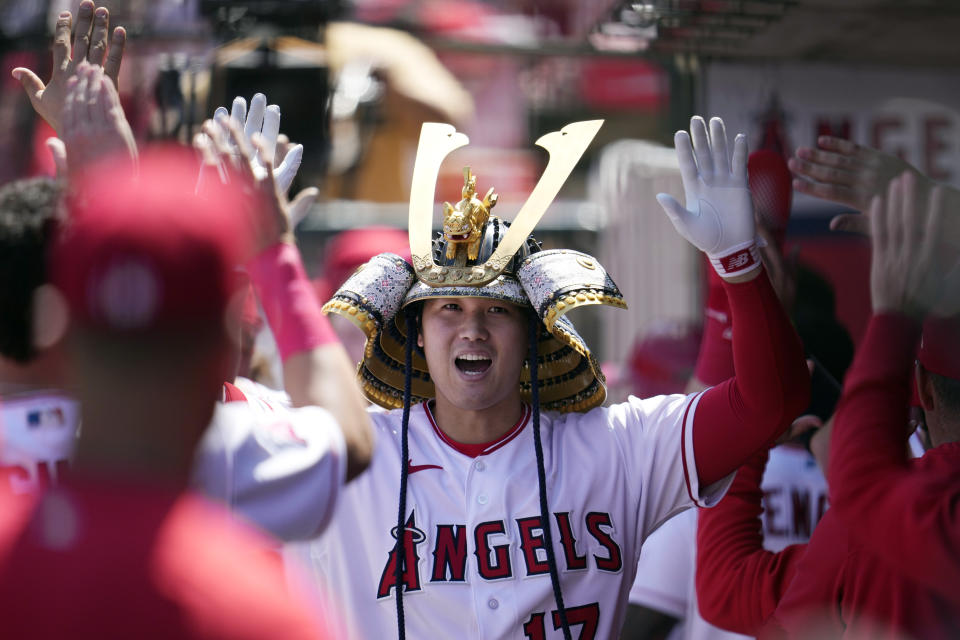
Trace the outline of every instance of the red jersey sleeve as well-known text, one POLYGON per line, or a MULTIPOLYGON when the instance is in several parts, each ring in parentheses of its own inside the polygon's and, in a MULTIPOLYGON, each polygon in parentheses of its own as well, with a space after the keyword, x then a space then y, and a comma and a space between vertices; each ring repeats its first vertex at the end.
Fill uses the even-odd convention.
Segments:
POLYGON ((897 571, 930 588, 956 603, 960 603, 960 557, 957 545, 960 535, 960 470, 956 465, 929 466, 922 471, 909 468, 905 449, 910 373, 920 328, 915 322, 900 314, 879 314, 871 319, 866 335, 850 371, 835 421, 828 471, 832 509, 847 526, 852 537, 897 571))
POLYGON ((698 524, 696 585, 698 605, 703 618, 716 626, 743 634, 756 635, 775 609, 782 594, 794 576, 797 561, 804 552, 805 545, 791 545, 777 553, 764 550, 760 516, 763 510, 761 482, 768 455, 763 452, 751 457, 747 464, 740 468, 724 499, 716 507, 700 510, 698 524))
POLYGON ((694 372, 696 379, 708 385, 715 385, 734 376, 732 348, 732 324, 730 310, 722 279, 711 266, 707 263, 707 297, 704 309, 704 330, 694 372))
POLYGON ((733 334, 732 351, 735 377, 707 390, 698 405, 693 424, 693 438, 696 466, 702 488, 720 480, 740 467, 752 454, 768 448, 809 403, 810 381, 801 343, 766 275, 763 271, 759 276, 748 282, 732 284, 724 281, 723 286, 731 309, 733 334))

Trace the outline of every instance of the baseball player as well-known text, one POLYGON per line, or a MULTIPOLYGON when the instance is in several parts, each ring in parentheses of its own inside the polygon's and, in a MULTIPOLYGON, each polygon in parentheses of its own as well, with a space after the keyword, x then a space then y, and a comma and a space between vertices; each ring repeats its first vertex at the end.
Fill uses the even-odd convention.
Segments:
MULTIPOLYGON (((364 469, 369 460, 371 434, 362 399, 349 379, 352 366, 331 332, 311 331, 290 342, 288 379, 294 404, 324 406, 332 412, 320 421, 329 427, 301 429, 306 419, 273 412, 288 403, 265 398, 261 390, 251 394, 253 412, 233 410, 225 413, 236 418, 214 420, 198 452, 194 482, 210 496, 238 507, 236 511, 258 521, 266 530, 293 536, 314 535, 326 522, 340 485, 364 469), (274 491, 283 491, 287 506, 302 514, 296 522, 278 517, 274 491), (287 490, 292 478, 310 488, 307 509, 287 490)), ((101 54, 106 48, 108 13, 87 0, 80 5, 74 49, 69 51, 72 17, 65 11, 58 20, 54 46, 56 72, 41 93, 29 95, 38 113, 56 126, 63 140, 54 140, 63 165, 68 150, 71 180, 86 180, 87 164, 113 152, 135 165, 137 151, 122 111, 115 86, 125 34, 121 26, 114 29, 108 58, 88 57, 83 34, 91 29, 91 47, 101 54)), ((33 486, 32 478, 59 478, 74 445, 77 421, 76 404, 57 393, 25 396, 3 404, 5 443, 0 440, 0 460, 12 469, 7 475, 15 491, 33 486)), ((19 286, 3 287, 12 296, 8 309, 24 307, 23 318, 29 318, 29 298, 33 288, 44 282, 43 257, 49 232, 47 218, 53 219, 54 196, 29 191, 46 212, 25 226, 31 248, 22 250, 24 261, 36 266, 18 280, 19 286)), ((278 250, 261 254, 250 264, 276 292, 297 288, 299 271, 278 242, 281 232, 275 225, 260 225, 256 228, 274 235, 258 236, 258 243, 278 250)), ((310 203, 317 190, 305 190, 291 204, 272 185, 288 188, 299 165, 299 145, 294 146, 271 177, 267 210, 286 220, 310 203)), ((60 349, 51 349, 38 362, 18 372, 11 366, 10 373, 35 385, 44 371, 43 387, 64 388, 62 377, 55 376, 60 349)), ((322 325, 318 307, 307 323, 297 315, 305 305, 285 305, 281 293, 273 320, 276 326, 322 325)), ((19 316, 11 315, 11 341, 22 341, 30 329, 12 321, 19 316)), ((62 328, 51 326, 34 332, 53 345, 62 328)), ((256 104, 261 121, 269 115, 279 127, 279 111, 268 110, 264 101, 256 104)), ((222 400, 230 400, 244 395, 237 387, 225 381, 222 400)), ((32 71, 14 70, 26 86, 31 85, 32 71)), ((14 356, 23 357, 30 349, 23 343, 14 356)), ((20 251, 3 252, 7 260, 19 257, 20 251)), ((230 228, 245 224, 239 214, 230 228)), ((235 368, 225 379, 234 380, 235 368)), ((14 198, 18 211, 24 204, 14 198)))
MULTIPOLYGON (((129 180, 113 163, 89 168, 88 179, 70 205, 69 227, 51 248, 51 293, 37 313, 49 323, 69 312, 66 340, 67 371, 83 411, 84 423, 69 479, 18 509, 19 526, 0 535, 0 611, 5 633, 12 637, 81 637, 212 638, 322 637, 317 620, 303 607, 286 598, 280 565, 262 552, 261 537, 230 522, 223 511, 185 490, 192 451, 211 419, 234 425, 253 422, 255 416, 243 406, 216 408, 218 394, 237 347, 230 332, 229 305, 235 291, 234 269, 244 250, 244 236, 231 221, 248 205, 243 194, 223 190, 208 201, 194 195, 196 170, 185 154, 169 151, 143 155, 137 180, 129 180)), ((290 415, 274 425, 278 440, 288 443, 287 433, 305 428, 325 434, 332 477, 344 473, 343 436, 326 411, 317 408, 290 415)), ((308 442, 299 447, 308 456, 308 442)))
MULTIPOLYGON (((944 392, 930 384, 923 402, 928 419, 932 417, 937 445, 909 467, 906 458, 907 409, 910 392, 907 375, 914 356, 918 316, 932 304, 920 296, 938 288, 923 286, 930 267, 930 247, 937 242, 936 215, 919 215, 913 175, 892 182, 888 208, 876 203, 870 212, 875 241, 871 280, 875 313, 849 375, 837 415, 828 473, 833 503, 806 546, 793 545, 776 554, 758 551, 756 518, 759 513, 759 479, 765 457, 758 453, 737 475, 729 496, 717 509, 701 515, 697 587, 703 615, 716 624, 761 637, 955 637, 960 630, 951 575, 951 550, 934 547, 935 541, 917 547, 916 538, 943 503, 950 500, 949 491, 910 492, 910 507, 900 504, 896 523, 887 513, 881 529, 873 506, 864 510, 859 495, 884 487, 884 496, 909 486, 908 478, 929 478, 933 486, 948 487, 956 481, 954 413, 944 392), (864 443, 843 440, 864 425, 871 427, 870 441, 883 442, 887 456, 897 459, 898 473, 903 479, 895 486, 888 484, 891 468, 883 469, 878 453, 863 453, 864 443), (862 519, 843 521, 837 498, 843 506, 852 498, 860 502, 862 519), (906 570, 900 555, 922 559, 928 564, 906 570)), ((956 320, 930 317, 924 328, 924 343, 917 368, 920 388, 939 375, 948 387, 956 370, 951 368, 956 348, 956 320)), ((947 524, 938 533, 950 532, 947 524)))
MULTIPOLYGON (((510 226, 489 213, 497 198, 467 169, 461 202, 446 206, 444 232, 433 242, 429 233, 435 172, 444 155, 466 140, 446 125, 424 125, 411 198, 411 249, 413 266, 393 254, 378 255, 343 285, 325 308, 353 319, 369 337, 358 375, 367 398, 393 411, 372 414, 377 436, 371 468, 343 490, 329 527, 301 551, 313 566, 316 579, 350 617, 343 632, 351 637, 460 636, 499 638, 614 637, 619 631, 642 540, 666 518, 694 505, 717 502, 737 465, 779 435, 807 402, 809 380, 798 341, 760 265, 746 177, 746 141, 738 135, 731 159, 721 120, 692 119, 690 134, 676 134, 688 208, 663 194, 659 199, 680 233, 706 252, 724 279, 735 321, 733 342, 736 377, 701 394, 652 397, 600 409, 605 393, 595 358, 563 314, 582 304, 622 305, 617 288, 593 257, 570 251, 542 251, 528 234, 550 199, 533 200, 510 226)), ((577 123, 540 140, 552 156, 539 191, 553 194, 597 129, 597 123, 577 123)))
POLYGON ((834 428, 828 472, 838 519, 851 529, 851 538, 881 559, 899 577, 952 602, 953 635, 960 629, 956 608, 959 601, 955 587, 960 576, 960 564, 956 558, 956 544, 960 537, 955 513, 960 449, 960 407, 957 403, 960 374, 960 339, 957 298, 958 272, 956 251, 938 256, 938 243, 948 221, 947 197, 956 198, 958 193, 946 187, 922 188, 916 176, 909 172, 890 184, 885 202, 875 197, 869 211, 874 250, 871 274, 874 313, 858 359, 857 375, 848 382, 834 428), (902 445, 907 389, 903 375, 911 361, 923 312, 928 312, 916 367, 917 386, 932 446, 912 470, 902 445))
POLYGON ((0 479, 12 493, 20 495, 57 481, 66 471, 79 420, 77 403, 63 392, 62 349, 52 344, 48 336, 34 334, 34 301, 37 295, 43 296, 46 277, 45 253, 56 226, 60 221, 60 187, 50 178, 39 178, 13 182, 0 188, 0 293, 3 309, 0 339, 0 479))

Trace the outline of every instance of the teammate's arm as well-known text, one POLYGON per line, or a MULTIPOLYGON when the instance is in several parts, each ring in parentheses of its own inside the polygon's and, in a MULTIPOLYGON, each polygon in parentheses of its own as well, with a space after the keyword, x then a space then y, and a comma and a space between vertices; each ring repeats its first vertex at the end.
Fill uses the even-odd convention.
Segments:
POLYGON ((703 393, 694 416, 693 439, 697 471, 701 487, 706 487, 732 473, 754 453, 771 445, 808 403, 810 382, 799 339, 762 268, 746 174, 747 150, 745 135, 737 135, 731 157, 722 120, 713 117, 708 135, 705 122, 697 116, 691 120, 691 134, 681 130, 675 137, 687 208, 665 193, 656 197, 680 234, 706 253, 723 281, 733 320, 733 354, 735 377, 703 393))
POLYGON ((208 497, 224 504, 235 513, 282 541, 310 540, 324 530, 333 514, 344 477, 347 460, 344 439, 329 413, 317 407, 279 410, 267 413, 257 410, 248 401, 232 401, 218 406, 211 424, 198 448, 193 471, 193 485, 208 497))
POLYGON ((239 167, 254 186, 260 207, 255 220, 256 234, 255 256, 246 264, 252 283, 276 337, 283 362, 285 388, 294 406, 319 406, 328 410, 340 425, 346 444, 348 481, 366 469, 372 456, 373 434, 365 403, 355 380, 355 375, 346 353, 326 319, 320 312, 320 305, 307 278, 296 246, 291 224, 292 211, 308 205, 319 195, 316 189, 304 190, 290 203, 277 184, 271 156, 261 138, 255 135, 252 146, 237 122, 227 119, 219 124, 209 119, 203 126, 208 144, 216 146, 220 157, 230 157, 235 148, 243 159, 239 167), (256 157, 263 170, 259 171, 253 161, 256 157))
MULTIPOLYGON (((925 474, 909 469, 904 444, 907 437, 909 376, 920 331, 919 318, 929 309, 944 280, 942 271, 934 268, 934 256, 945 207, 938 187, 929 196, 929 206, 920 205, 915 178, 907 174, 892 182, 885 201, 875 198, 870 211, 873 248, 871 287, 874 314, 851 369, 836 416, 827 473, 831 489, 831 510, 848 525, 851 535, 900 572, 938 592, 953 602, 959 602, 956 587, 960 580, 956 541, 960 538, 960 492, 956 484, 956 474, 925 474)), ((945 293, 956 301, 957 291, 945 293)))
POLYGON ((763 549, 763 536, 760 516, 763 510, 761 482, 768 455, 764 452, 755 455, 739 470, 726 495, 714 508, 701 510, 698 515, 696 584, 698 606, 704 619, 716 626, 743 634, 756 635, 774 611, 783 593, 795 575, 797 562, 804 552, 807 545, 799 544, 789 546, 776 554, 763 549))

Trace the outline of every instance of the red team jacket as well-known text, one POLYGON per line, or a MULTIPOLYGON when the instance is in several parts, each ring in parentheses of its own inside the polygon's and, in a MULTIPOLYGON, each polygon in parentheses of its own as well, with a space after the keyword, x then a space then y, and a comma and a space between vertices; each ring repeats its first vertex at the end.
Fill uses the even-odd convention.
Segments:
POLYGON ((759 485, 765 456, 754 457, 739 473, 726 498, 716 508, 700 512, 697 594, 704 617, 716 625, 763 638, 960 638, 960 616, 955 577, 957 538, 935 518, 949 516, 944 486, 956 490, 960 469, 960 443, 945 444, 932 450, 908 467, 905 458, 909 365, 912 360, 917 332, 900 317, 880 316, 873 319, 847 379, 844 397, 837 415, 830 465, 831 503, 851 468, 864 465, 863 446, 852 446, 858 436, 848 434, 861 426, 861 442, 885 428, 890 434, 887 456, 896 449, 900 464, 886 472, 898 480, 921 479, 928 492, 915 494, 911 506, 871 504, 875 512, 849 529, 834 505, 824 516, 807 545, 794 545, 777 554, 763 551, 759 519, 761 495, 759 485), (906 572, 901 566, 914 557, 919 563, 906 572))
MULTIPOLYGON (((851 527, 851 535, 893 569, 960 607, 960 448, 956 443, 942 445, 927 453, 924 459, 936 452, 936 456, 920 468, 910 469, 902 445, 904 407, 908 396, 902 372, 911 371, 919 326, 904 316, 887 314, 872 318, 862 350, 862 365, 845 390, 845 402, 838 412, 829 467, 831 494, 838 516, 851 527)), ((924 330, 924 340, 932 340, 923 347, 934 352, 953 370, 960 368, 958 349, 957 319, 935 320, 928 318, 924 330), (937 322, 945 323, 949 330, 930 331, 937 322), (938 335, 945 344, 934 344, 938 335)))
MULTIPOLYGON (((944 640, 960 638, 960 612, 956 605, 925 585, 894 569, 889 559, 901 553, 923 555, 924 549, 916 542, 910 542, 906 550, 890 543, 884 530, 873 530, 879 546, 886 545, 886 553, 880 554, 860 543, 832 506, 818 525, 804 555, 797 561, 795 577, 790 583, 763 635, 770 637, 808 638, 827 638, 944 640)), ((960 461, 960 443, 951 443, 931 450, 912 467, 916 473, 941 474, 955 471, 960 461)), ((909 513, 901 513, 902 517, 909 518, 909 513)))

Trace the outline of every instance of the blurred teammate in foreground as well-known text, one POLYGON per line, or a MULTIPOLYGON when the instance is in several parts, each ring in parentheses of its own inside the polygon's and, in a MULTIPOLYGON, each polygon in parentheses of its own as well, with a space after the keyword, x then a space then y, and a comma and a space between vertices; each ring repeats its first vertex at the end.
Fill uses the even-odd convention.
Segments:
POLYGON ((62 350, 34 333, 35 301, 38 291, 47 279, 45 258, 47 247, 61 218, 60 207, 61 188, 49 177, 15 181, 0 188, 0 303, 3 311, 0 327, 0 486, 0 491, 23 494, 57 480, 66 470, 74 439, 78 420, 78 406, 63 391, 62 350))
POLYGON ((236 232, 236 212, 250 209, 247 197, 224 190, 202 200, 194 195, 196 168, 189 158, 167 151, 143 157, 139 178, 130 180, 127 164, 87 167, 85 184, 70 198, 70 221, 51 251, 51 287, 35 317, 41 333, 65 325, 68 374, 83 409, 83 428, 69 481, 37 498, 4 505, 0 522, 0 614, 9 637, 265 638, 270 637, 319 638, 318 622, 287 598, 278 562, 263 552, 261 538, 231 522, 224 512, 185 490, 194 448, 211 419, 243 422, 242 407, 214 409, 236 351, 228 308, 236 290, 234 268, 244 255, 247 234, 236 232))
MULTIPOLYGON (((22 495, 56 481, 66 472, 78 424, 78 406, 64 390, 62 346, 50 340, 58 334, 36 334, 33 325, 38 298, 45 296, 47 247, 61 217, 62 185, 47 177, 13 182, 0 189, 0 302, 4 317, 0 327, 0 400, 0 490, 22 495)), ((53 74, 46 86, 30 69, 16 67, 11 74, 21 82, 33 107, 61 136, 48 141, 62 177, 67 177, 66 153, 69 146, 74 167, 80 167, 104 153, 124 148, 135 160, 136 148, 121 110, 115 88, 124 47, 125 30, 117 26, 108 37, 110 17, 106 7, 96 8, 91 0, 84 0, 78 8, 76 24, 70 12, 62 12, 57 20, 53 45, 53 74), (98 69, 97 81, 110 86, 112 102, 96 102, 96 106, 117 107, 122 125, 108 115, 110 109, 92 109, 98 118, 78 118, 67 96, 76 96, 77 73, 83 67, 89 72, 98 69)))
POLYGON ((955 190, 939 186, 910 170, 890 181, 897 160, 845 141, 821 139, 821 145, 834 150, 797 153, 816 161, 791 164, 799 175, 817 182, 797 181, 806 191, 861 208, 864 215, 846 214, 834 220, 834 228, 869 231, 874 243, 870 287, 874 314, 847 379, 835 421, 828 466, 832 506, 805 547, 793 546, 776 555, 757 550, 755 521, 759 509, 756 464, 748 464, 739 472, 726 501, 701 520, 698 589, 705 616, 713 622, 763 638, 955 638, 960 630, 957 603, 956 521, 958 429, 957 383, 960 378, 957 316, 956 217, 946 204, 958 196, 955 190), (906 450, 910 369, 914 369, 933 448, 916 461, 908 461, 906 450), (915 366, 911 366, 924 317, 922 342, 915 366), (873 191, 877 197, 847 197, 873 191))

